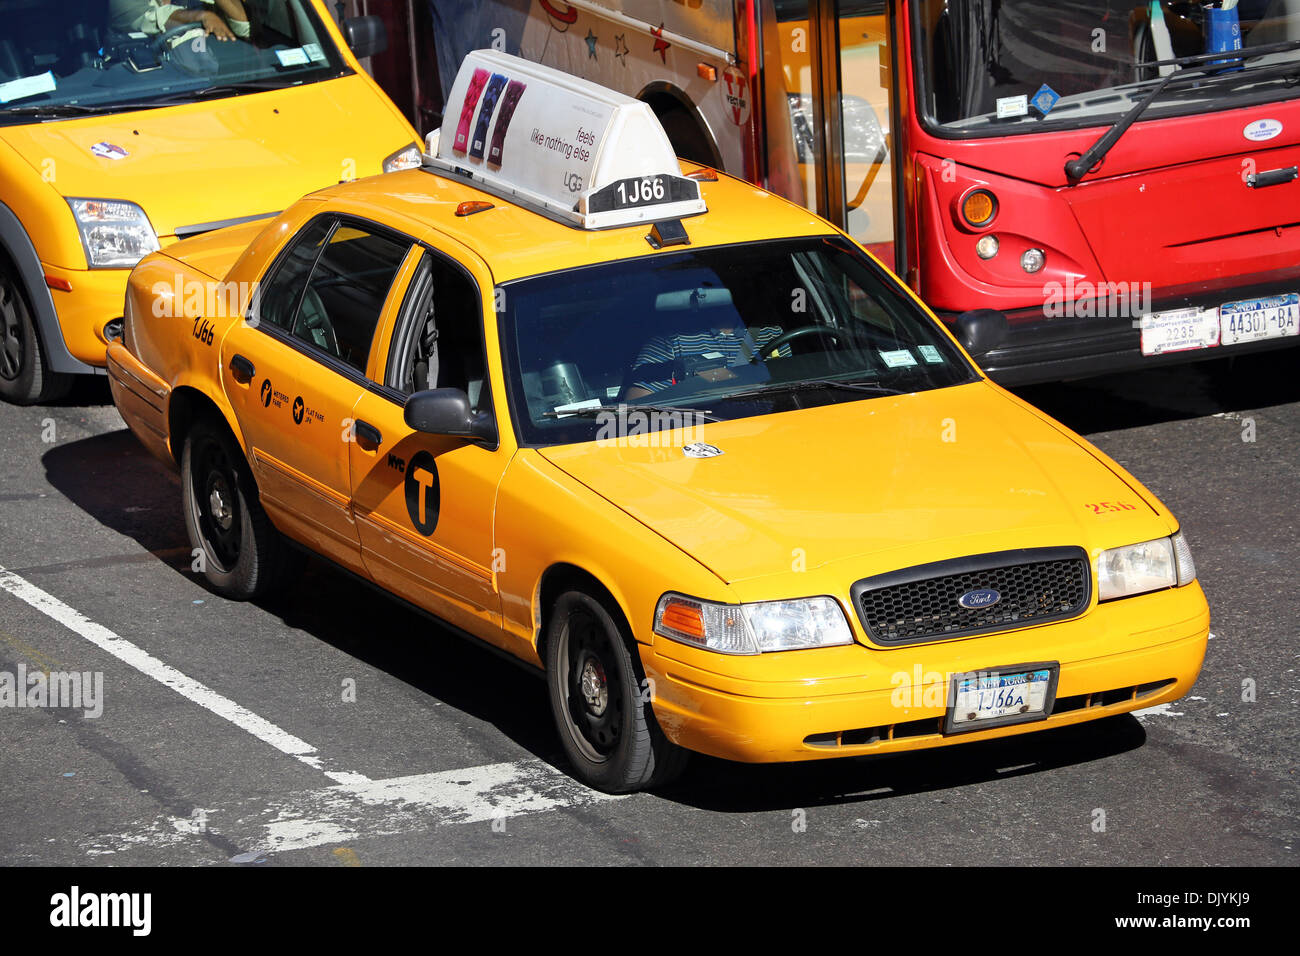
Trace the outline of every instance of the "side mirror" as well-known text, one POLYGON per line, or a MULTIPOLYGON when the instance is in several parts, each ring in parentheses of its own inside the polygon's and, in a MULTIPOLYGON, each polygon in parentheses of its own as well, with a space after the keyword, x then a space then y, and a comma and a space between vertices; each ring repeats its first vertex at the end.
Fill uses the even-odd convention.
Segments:
POLYGON ((345 19, 340 22, 340 28, 345 41, 356 57, 362 59, 381 53, 388 47, 386 29, 383 20, 378 16, 370 15, 345 19))
POLYGON ((454 388, 437 388, 413 393, 408 398, 404 407, 404 422, 415 431, 433 435, 463 437, 478 442, 493 444, 498 440, 495 422, 491 415, 473 413, 468 396, 464 391, 454 388))
POLYGON ((981 309, 966 312, 957 317, 956 324, 957 337, 968 353, 973 357, 984 355, 999 346, 1004 340, 1009 328, 1007 317, 1001 311, 990 309, 981 309))

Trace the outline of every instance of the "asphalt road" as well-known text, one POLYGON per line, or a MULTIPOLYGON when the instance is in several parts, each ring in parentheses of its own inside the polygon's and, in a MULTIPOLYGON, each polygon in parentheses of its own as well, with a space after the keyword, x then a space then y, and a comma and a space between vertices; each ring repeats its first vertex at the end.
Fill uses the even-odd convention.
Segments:
POLYGON ((1013 739, 882 758, 752 767, 697 757, 684 780, 661 793, 609 799, 568 778, 540 681, 314 562, 290 591, 261 605, 231 603, 212 594, 191 571, 175 476, 148 457, 120 421, 102 382, 87 382, 58 407, 0 409, 0 566, 20 576, 28 601, 0 589, 0 673, 46 669, 103 673, 102 715, 67 709, 0 708, 0 864, 621 864, 1295 864, 1298 814, 1297 652, 1299 631, 1300 352, 1292 351, 1022 391, 1127 466, 1182 518, 1212 610, 1212 641, 1193 695, 1158 711, 1013 739))

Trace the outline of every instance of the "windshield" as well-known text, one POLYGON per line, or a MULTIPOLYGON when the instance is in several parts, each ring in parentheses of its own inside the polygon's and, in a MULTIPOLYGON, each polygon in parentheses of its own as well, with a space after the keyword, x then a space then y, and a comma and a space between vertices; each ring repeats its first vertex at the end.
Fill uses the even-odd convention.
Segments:
POLYGON ((845 240, 808 238, 689 250, 553 273, 508 283, 499 289, 501 328, 512 411, 522 443, 536 445, 587 441, 610 435, 611 409, 618 421, 648 431, 938 388, 971 381, 975 372, 938 326, 909 300, 878 266, 845 240))
POLYGON ((293 85, 340 75, 348 70, 309 0, 187 0, 178 6, 150 0, 0 0, 0 124, 146 107, 293 85))
MULTIPOLYGON (((956 134, 991 135, 1032 130, 1047 122, 1082 126, 1114 121, 1159 78, 1158 69, 1143 64, 1231 48, 1234 24, 1244 50, 1300 40, 1300 0, 1242 0, 1231 10, 1188 2, 1147 3, 1088 0, 1050 3, 1045 0, 915 0, 921 102, 931 123, 956 134)), ((1189 87, 1170 89, 1151 109, 1150 115, 1233 107, 1294 96, 1296 72, 1300 72, 1300 49, 1249 57, 1244 66, 1199 78, 1189 87), (1293 63, 1295 70, 1277 69, 1293 63)))

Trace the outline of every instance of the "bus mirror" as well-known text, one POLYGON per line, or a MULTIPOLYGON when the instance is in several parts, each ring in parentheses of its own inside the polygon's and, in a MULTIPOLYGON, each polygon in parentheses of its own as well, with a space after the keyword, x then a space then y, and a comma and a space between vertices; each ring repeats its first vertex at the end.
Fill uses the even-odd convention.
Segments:
POLYGON ((956 320, 957 337, 968 353, 973 357, 984 355, 1000 345, 1005 338, 1009 327, 1007 317, 1001 311, 990 309, 980 309, 962 313, 956 320))

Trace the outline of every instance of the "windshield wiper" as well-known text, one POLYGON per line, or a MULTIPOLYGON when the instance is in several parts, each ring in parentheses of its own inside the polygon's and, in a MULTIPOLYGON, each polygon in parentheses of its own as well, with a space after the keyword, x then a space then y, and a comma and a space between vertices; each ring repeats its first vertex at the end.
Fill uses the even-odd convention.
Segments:
POLYGON ((787 383, 772 383, 741 391, 720 396, 726 399, 740 399, 789 392, 835 389, 879 395, 896 395, 907 394, 904 390, 885 385, 873 380, 853 381, 842 381, 827 379, 811 379, 787 383))
POLYGON ((119 108, 114 105, 97 105, 57 104, 47 104, 0 108, 0 117, 16 115, 21 116, 43 116, 62 117, 88 115, 110 111, 115 111, 119 108))
POLYGON ((543 417, 551 418, 578 417, 593 417, 600 414, 615 413, 626 414, 632 411, 639 411, 688 415, 716 422, 724 420, 707 409, 655 404, 623 403, 616 405, 601 404, 568 409, 544 412, 543 417))
POLYGON ((1300 49, 1300 41, 1288 41, 1233 51, 1224 51, 1140 64, 1139 67, 1156 67, 1174 65, 1179 68, 1161 78, 1144 98, 1135 104, 1100 138, 1079 157, 1065 163, 1065 172, 1072 185, 1076 184, 1101 161, 1154 100, 1175 80, 1208 72, 1217 73, 1224 69, 1222 61, 1243 61, 1249 58, 1300 49))

